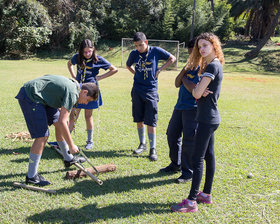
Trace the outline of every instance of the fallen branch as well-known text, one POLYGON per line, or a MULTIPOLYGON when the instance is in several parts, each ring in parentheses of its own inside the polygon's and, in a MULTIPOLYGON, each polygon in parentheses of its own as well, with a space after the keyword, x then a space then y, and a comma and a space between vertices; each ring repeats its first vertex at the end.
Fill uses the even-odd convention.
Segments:
MULTIPOLYGON (((73 179, 85 177, 88 175, 86 173, 80 170, 73 170, 71 171, 67 171, 66 174, 65 178, 68 179, 73 179)), ((95 166, 95 167, 99 173, 101 173, 112 172, 116 170, 116 165, 114 164, 104 164, 106 165, 95 166)), ((94 175, 95 173, 96 175, 96 171, 91 167, 92 168, 86 168, 85 170, 90 173, 94 175)))
POLYGON ((12 142, 16 141, 14 140, 19 140, 27 142, 33 142, 33 139, 31 137, 29 132, 15 132, 17 133, 13 133, 5 135, 5 138, 12 139, 12 142))

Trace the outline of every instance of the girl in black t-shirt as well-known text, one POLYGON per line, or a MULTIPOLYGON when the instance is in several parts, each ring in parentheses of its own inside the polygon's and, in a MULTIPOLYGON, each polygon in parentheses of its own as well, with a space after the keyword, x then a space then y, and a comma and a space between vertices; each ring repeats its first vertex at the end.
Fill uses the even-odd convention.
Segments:
POLYGON ((186 66, 190 68, 195 68, 200 65, 200 81, 192 91, 192 95, 197 99, 197 114, 196 118, 198 122, 193 159, 193 173, 191 190, 187 199, 185 199, 180 203, 171 207, 171 210, 175 212, 195 212, 198 210, 197 203, 203 203, 210 204, 212 203, 211 192, 215 169, 214 142, 214 133, 217 129, 220 123, 220 116, 217 106, 217 102, 219 97, 223 75, 222 66, 224 63, 224 56, 221 47, 220 39, 215 35, 211 33, 202 33, 196 38, 196 42, 192 53, 189 58, 186 66), (203 161, 206 160, 206 175, 204 188, 202 192, 198 193, 203 171, 203 161))

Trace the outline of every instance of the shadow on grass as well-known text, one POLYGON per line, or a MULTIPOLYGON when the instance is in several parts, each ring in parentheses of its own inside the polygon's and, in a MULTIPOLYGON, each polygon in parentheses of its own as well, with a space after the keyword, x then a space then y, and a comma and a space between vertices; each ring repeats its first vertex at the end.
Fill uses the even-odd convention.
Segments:
MULTIPOLYGON (((21 148, 11 149, 1 149, 0 152, 0 156, 4 154, 9 155, 9 154, 15 158, 9 161, 16 163, 20 163, 24 162, 28 163, 30 150, 30 147, 19 147, 21 148), (25 154, 29 156, 26 158, 16 158, 17 157, 23 155, 21 154, 25 154)), ((50 160, 59 158, 62 159, 62 156, 55 151, 55 150, 50 147, 45 147, 42 155, 41 160, 50 160)))
MULTIPOLYGON (((261 52, 258 57, 259 58, 252 59, 248 59, 243 56, 239 56, 240 60, 226 62, 227 65, 237 65, 244 63, 248 63, 249 67, 252 65, 259 68, 260 69, 261 68, 266 72, 270 72, 275 74, 270 74, 272 75, 279 76, 280 69, 280 65, 278 61, 277 61, 280 56, 279 50, 272 50, 268 52, 261 52)), ((258 74, 258 68, 256 71, 256 74, 258 74)), ((235 54, 235 52, 232 52, 232 54, 235 54)))
POLYGON ((30 150, 30 147, 21 147, 19 148, 11 149, 7 149, 1 148, 0 151, 0 157, 3 154, 14 154, 15 156, 21 154, 29 154, 30 150))
MULTIPOLYGON (((122 150, 114 149, 116 150, 104 151, 98 151, 92 150, 94 151, 83 150, 87 157, 95 159, 94 158, 104 157, 102 158, 110 158, 127 157, 133 157, 131 149, 126 150, 122 150)), ((143 157, 147 157, 145 156, 140 156, 143 157)))
POLYGON ((133 154, 133 150, 131 149, 124 149, 120 150, 118 149, 114 149, 116 150, 106 151, 91 151, 83 150, 83 151, 89 159, 102 158, 117 158, 122 157, 139 158, 145 158, 149 159, 149 151, 143 152, 143 154, 138 154, 140 155, 133 154))
POLYGON ((68 209, 62 208, 51 210, 47 210, 41 213, 36 214, 27 218, 26 220, 27 222, 42 223, 79 223, 104 222, 109 219, 122 219, 127 218, 132 216, 136 217, 143 214, 160 214, 169 213, 172 211, 168 208, 172 205, 171 204, 161 203, 130 203, 116 203, 105 207, 99 208, 96 203, 85 206, 77 209, 73 208, 68 209))
MULTIPOLYGON (((125 150, 121 150, 115 149, 117 150, 105 151, 93 151, 83 150, 87 157, 92 158, 97 158, 102 157, 106 158, 127 157, 133 157, 131 149, 125 150)), ((18 156, 22 154, 28 154, 29 156, 31 144, 30 147, 23 147, 12 149, 0 149, 0 157, 1 155, 2 154, 11 155, 18 156)), ((56 150, 51 147, 46 145, 44 149, 43 154, 41 159, 51 159, 62 158, 62 157, 56 150)), ((15 162, 19 163, 22 162, 27 162, 28 158, 26 159, 15 159, 10 161, 15 162)), ((146 157, 148 156, 144 156, 141 155, 137 157, 146 157)))
MULTIPOLYGON (((10 174, 4 175, 0 175, 0 181, 4 179, 7 179, 15 177, 21 176, 25 177, 27 174, 27 172, 20 172, 22 173, 10 174)), ((44 174, 57 173, 67 171, 64 167, 63 169, 59 169, 55 171, 44 171, 38 172, 43 175, 44 174)), ((27 165, 28 167, 28 164, 27 165)), ((27 170, 27 167, 26 168, 27 170)))
MULTIPOLYGON (((14 174, 0 175, 0 192, 13 191, 14 191, 19 188, 14 186, 13 187, 13 182, 16 182, 25 183, 25 175, 26 177, 27 173, 16 173, 18 174, 14 174), (13 179, 15 179, 12 181, 4 181, 2 180, 13 179), (20 179, 18 178, 21 177, 20 179)), ((58 170, 50 172, 46 171, 44 172, 40 172, 40 174, 58 173, 65 171, 65 169, 62 169, 58 170)))
POLYGON ((169 184, 173 184, 175 180, 171 179, 167 180, 163 179, 164 174, 158 173, 152 173, 150 174, 136 175, 132 176, 120 177, 105 180, 102 186, 100 186, 92 180, 87 179, 76 181, 76 184, 71 188, 57 190, 57 194, 63 194, 67 193, 71 194, 77 192, 81 193, 85 197, 97 196, 112 193, 116 193, 127 192, 133 190, 139 190, 152 188, 156 186, 166 185, 169 184), (156 178, 162 178, 159 180, 156 178))

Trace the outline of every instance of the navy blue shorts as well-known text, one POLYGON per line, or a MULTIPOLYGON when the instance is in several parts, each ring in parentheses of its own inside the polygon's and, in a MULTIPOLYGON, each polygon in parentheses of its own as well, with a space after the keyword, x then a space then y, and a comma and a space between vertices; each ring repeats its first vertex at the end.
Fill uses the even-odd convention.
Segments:
POLYGON ((140 94, 133 89, 132 89, 131 93, 132 101, 132 113, 134 121, 135 122, 145 122, 143 123, 149 126, 156 127, 158 118, 158 108, 157 104, 159 100, 158 94, 157 92, 145 94, 145 95, 140 94))
POLYGON ((58 109, 47 106, 40 103, 36 103, 31 100, 26 94, 24 87, 22 87, 19 92, 17 96, 14 98, 18 99, 18 101, 20 105, 22 111, 29 131, 32 138, 36 138, 49 136, 49 132, 48 127, 49 126, 58 121, 60 113, 58 109))
POLYGON ((99 90, 99 95, 97 100, 96 101, 92 101, 87 104, 77 104, 77 108, 82 109, 96 109, 103 105, 102 99, 100 91, 99 90))

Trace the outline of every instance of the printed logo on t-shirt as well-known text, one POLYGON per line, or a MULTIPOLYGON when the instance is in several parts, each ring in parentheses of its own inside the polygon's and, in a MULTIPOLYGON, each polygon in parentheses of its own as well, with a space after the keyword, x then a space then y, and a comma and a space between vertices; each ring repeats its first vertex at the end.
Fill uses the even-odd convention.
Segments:
POLYGON ((187 77, 192 79, 196 76, 194 75, 193 75, 189 73, 188 72, 187 77))
POLYGON ((135 67, 139 72, 143 72, 143 71, 145 72, 152 71, 152 67, 149 68, 145 66, 149 66, 153 63, 152 62, 148 62, 142 61, 140 58, 139 60, 136 64, 135 67))

